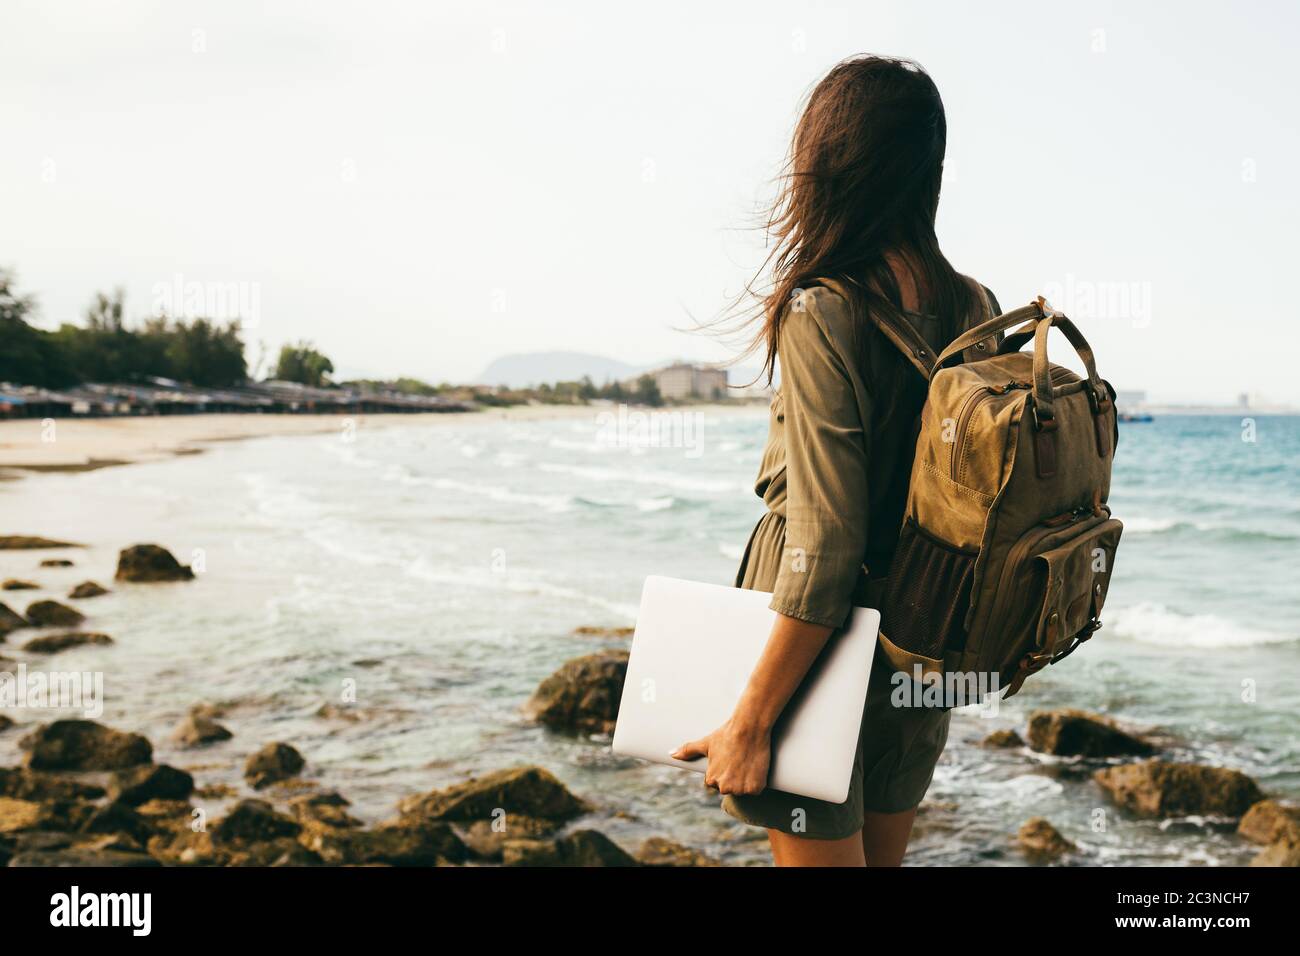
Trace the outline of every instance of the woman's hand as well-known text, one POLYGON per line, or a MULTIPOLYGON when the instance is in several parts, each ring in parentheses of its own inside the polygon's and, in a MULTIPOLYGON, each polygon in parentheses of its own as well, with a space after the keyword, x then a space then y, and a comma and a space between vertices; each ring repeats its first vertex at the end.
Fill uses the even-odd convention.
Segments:
POLYGON ((684 761, 708 757, 705 785, 716 788, 723 794, 758 794, 766 787, 771 758, 771 734, 779 716, 829 639, 833 629, 778 613, 767 644, 730 719, 707 737, 681 745, 671 756, 684 761))
POLYGON ((758 794, 765 788, 770 764, 771 748, 770 730, 755 724, 744 723, 734 716, 707 737, 684 744, 671 754, 673 758, 685 761, 706 757, 708 762, 705 778, 705 785, 715 788, 722 794, 758 794))

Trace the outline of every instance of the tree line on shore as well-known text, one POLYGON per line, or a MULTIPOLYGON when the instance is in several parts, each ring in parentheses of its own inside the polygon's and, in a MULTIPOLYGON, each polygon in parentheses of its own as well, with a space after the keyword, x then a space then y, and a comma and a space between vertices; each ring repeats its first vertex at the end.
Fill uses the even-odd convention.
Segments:
MULTIPOLYGON (((238 385, 250 379, 239 320, 222 323, 201 317, 187 321, 162 315, 145 318, 136 328, 128 327, 124 315, 124 293, 119 289, 110 294, 98 292, 84 313, 84 325, 65 323, 52 332, 29 324, 37 309, 35 297, 17 292, 13 273, 0 268, 0 381, 56 389, 65 388, 88 382, 137 382, 157 377, 213 388, 238 385)), ((305 341, 281 348, 274 378, 317 386, 327 385, 334 369, 330 360, 305 341)))
MULTIPOLYGON (((124 317, 124 291, 98 292, 84 313, 82 326, 64 322, 53 332, 30 324, 38 309, 35 297, 17 292, 14 272, 0 268, 0 382, 58 390, 89 382, 130 383, 162 378, 208 388, 235 387, 257 376, 249 369, 239 321, 218 322, 207 318, 179 319, 160 314, 130 327, 124 317)), ((655 406, 665 404, 653 376, 643 375, 633 384, 611 381, 599 386, 588 379, 523 388, 435 385, 409 376, 384 382, 365 380, 337 384, 378 387, 412 395, 443 395, 494 407, 539 402, 550 404, 585 404, 596 399, 655 406)), ((308 341, 282 346, 270 378, 317 387, 333 385, 334 364, 308 341)))

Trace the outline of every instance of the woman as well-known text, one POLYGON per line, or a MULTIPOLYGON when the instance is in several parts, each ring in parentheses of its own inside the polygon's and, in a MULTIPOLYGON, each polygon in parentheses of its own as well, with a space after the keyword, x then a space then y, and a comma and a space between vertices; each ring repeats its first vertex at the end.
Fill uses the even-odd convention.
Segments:
POLYGON ((892 667, 877 654, 848 800, 839 806, 766 788, 772 727, 835 628, 843 623, 852 605, 871 606, 895 548, 906 498, 916 424, 926 394, 926 382, 871 320, 872 311, 910 323, 937 352, 983 315, 980 288, 956 273, 941 252, 934 232, 947 134, 943 106, 930 76, 910 61, 861 55, 841 63, 814 89, 795 132, 786 182, 771 221, 777 242, 770 260, 774 288, 762 301, 755 347, 765 347, 768 382, 780 357, 782 384, 772 403, 769 436, 755 490, 769 509, 754 530, 737 576, 737 586, 774 592, 771 608, 779 613, 764 651, 731 718, 707 737, 681 745, 674 757, 708 759, 707 783, 724 795, 723 808, 734 817, 767 829, 776 865, 899 865, 917 812, 947 738, 949 711, 891 706, 892 667))

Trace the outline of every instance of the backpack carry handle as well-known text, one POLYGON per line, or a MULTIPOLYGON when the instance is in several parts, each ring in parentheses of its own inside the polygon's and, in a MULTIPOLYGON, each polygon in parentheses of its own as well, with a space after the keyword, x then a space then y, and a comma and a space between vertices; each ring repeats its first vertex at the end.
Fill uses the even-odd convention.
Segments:
POLYGON ((1036 323, 1033 334, 1034 338, 1033 372, 1034 382, 1034 416, 1040 426, 1054 418, 1054 395, 1050 380, 1050 364, 1047 354, 1047 337, 1053 325, 1060 328, 1085 365, 1087 383, 1097 400, 1108 394, 1098 375, 1093 351, 1075 324, 1068 317, 1046 306, 1043 318, 1036 323))
POLYGON ((1040 296, 1028 305, 996 317, 970 330, 953 340, 937 359, 935 365, 936 371, 973 344, 992 335, 1023 324, 1004 339, 997 354, 1006 354, 1018 351, 1031 337, 1034 341, 1033 384, 1036 420, 1044 423, 1053 419, 1053 396, 1046 343, 1048 333, 1053 325, 1058 326, 1084 362, 1088 384, 1099 400, 1108 394, 1097 372, 1093 350, 1072 320, 1052 307, 1044 297, 1040 296))
POLYGON ((955 357, 978 342, 1026 322, 1035 323, 1043 317, 1043 313, 1038 303, 1034 302, 1028 305, 992 318, 968 330, 955 338, 940 354, 934 365, 936 372, 955 357))

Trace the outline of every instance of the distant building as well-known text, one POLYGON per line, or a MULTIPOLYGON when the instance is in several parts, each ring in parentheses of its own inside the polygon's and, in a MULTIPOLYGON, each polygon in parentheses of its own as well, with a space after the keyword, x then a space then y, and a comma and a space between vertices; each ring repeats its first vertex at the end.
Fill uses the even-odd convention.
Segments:
POLYGON ((679 400, 693 398, 716 400, 728 397, 727 372, 721 369, 684 363, 676 363, 648 373, 654 380, 662 397, 667 400, 679 400))

